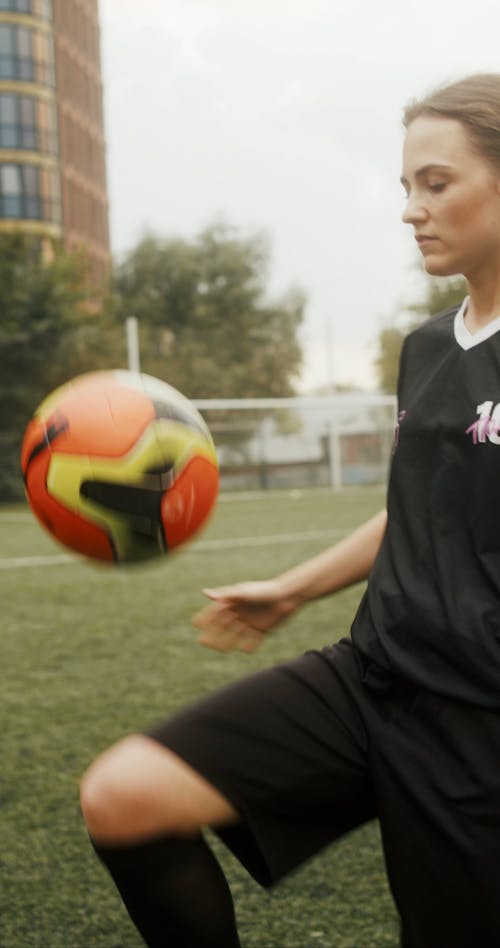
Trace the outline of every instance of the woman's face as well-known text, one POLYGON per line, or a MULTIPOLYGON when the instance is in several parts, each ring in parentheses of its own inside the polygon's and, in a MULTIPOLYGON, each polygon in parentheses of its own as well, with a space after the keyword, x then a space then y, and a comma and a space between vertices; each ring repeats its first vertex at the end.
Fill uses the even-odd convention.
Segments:
POLYGON ((404 142, 402 183, 407 194, 407 201, 402 221, 412 225, 428 274, 435 275, 463 274, 469 280, 479 280, 490 271, 500 272, 500 176, 489 162, 472 149, 465 126, 453 119, 425 116, 420 116, 409 125, 404 142))

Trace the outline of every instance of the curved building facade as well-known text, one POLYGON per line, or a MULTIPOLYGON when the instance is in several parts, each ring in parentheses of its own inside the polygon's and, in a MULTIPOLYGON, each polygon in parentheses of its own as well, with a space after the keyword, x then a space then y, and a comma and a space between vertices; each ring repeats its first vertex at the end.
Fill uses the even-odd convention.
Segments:
POLYGON ((96 278, 103 277, 108 269, 110 256, 98 12, 97 0, 0 0, 0 231, 19 229, 47 238, 62 238, 67 249, 84 246, 88 251, 96 278))

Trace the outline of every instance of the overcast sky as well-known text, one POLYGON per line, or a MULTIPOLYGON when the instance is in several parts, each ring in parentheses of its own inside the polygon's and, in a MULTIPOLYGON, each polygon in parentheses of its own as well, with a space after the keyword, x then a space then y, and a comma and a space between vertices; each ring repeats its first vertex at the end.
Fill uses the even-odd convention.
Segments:
POLYGON ((405 103, 443 81, 476 71, 500 71, 500 5, 497 0, 477 0, 467 4, 452 0, 172 0, 99 0, 112 249, 118 259, 149 230, 160 237, 194 237, 206 226, 220 219, 246 233, 265 232, 271 245, 270 293, 276 297, 292 285, 301 285, 309 298, 301 338, 306 358, 301 390, 332 380, 368 388, 374 385, 372 365, 380 322, 416 297, 420 284, 414 268, 416 252, 410 231, 400 221, 404 195, 399 183, 402 137, 400 118, 405 103))

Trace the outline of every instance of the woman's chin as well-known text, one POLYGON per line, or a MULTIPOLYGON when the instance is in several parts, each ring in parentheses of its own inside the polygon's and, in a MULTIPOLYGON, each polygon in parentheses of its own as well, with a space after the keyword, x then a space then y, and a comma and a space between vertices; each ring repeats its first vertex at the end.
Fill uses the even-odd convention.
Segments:
POLYGON ((448 262, 442 259, 430 255, 424 259, 424 268, 427 274, 431 276, 441 276, 446 277, 458 275, 461 271, 449 261, 448 262))

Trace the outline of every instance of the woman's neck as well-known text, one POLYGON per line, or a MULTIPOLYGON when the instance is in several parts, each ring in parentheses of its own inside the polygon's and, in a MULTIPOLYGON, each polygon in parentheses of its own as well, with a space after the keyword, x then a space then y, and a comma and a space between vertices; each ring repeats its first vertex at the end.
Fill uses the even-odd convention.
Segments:
POLYGON ((483 328, 495 319, 500 316, 500 273, 499 278, 491 281, 486 286, 483 281, 480 285, 476 284, 471 280, 467 280, 469 298, 466 312, 464 320, 469 332, 473 334, 483 328))

